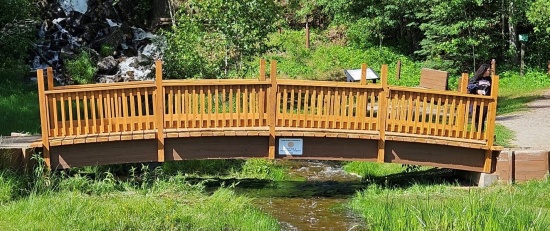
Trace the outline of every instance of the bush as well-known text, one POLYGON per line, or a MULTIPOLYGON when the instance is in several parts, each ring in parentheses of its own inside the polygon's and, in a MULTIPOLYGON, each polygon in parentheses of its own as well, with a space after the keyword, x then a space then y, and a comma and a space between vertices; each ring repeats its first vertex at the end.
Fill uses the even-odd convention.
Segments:
POLYGON ((94 83, 94 77, 97 71, 97 69, 92 61, 89 53, 84 51, 83 51, 74 59, 68 61, 65 66, 67 72, 72 79, 74 81, 79 84, 85 84, 94 83))

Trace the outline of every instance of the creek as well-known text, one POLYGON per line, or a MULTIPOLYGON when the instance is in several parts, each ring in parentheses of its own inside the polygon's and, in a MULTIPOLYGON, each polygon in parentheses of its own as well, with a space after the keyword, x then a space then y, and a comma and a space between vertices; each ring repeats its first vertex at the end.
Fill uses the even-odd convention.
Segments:
POLYGON ((275 217, 279 222, 283 230, 287 231, 302 230, 366 230, 361 218, 354 215, 345 205, 354 194, 365 186, 360 177, 343 171, 341 167, 342 162, 320 161, 290 161, 292 175, 305 179, 305 181, 293 181, 271 182, 262 186, 240 182, 236 189, 237 193, 253 198, 255 205, 265 212, 275 217))

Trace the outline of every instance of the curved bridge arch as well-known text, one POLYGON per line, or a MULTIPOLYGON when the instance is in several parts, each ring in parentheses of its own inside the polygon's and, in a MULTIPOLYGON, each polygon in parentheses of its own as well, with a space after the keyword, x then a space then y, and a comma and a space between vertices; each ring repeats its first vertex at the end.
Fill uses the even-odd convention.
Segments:
MULTIPOLYGON (((156 61, 156 81, 54 87, 52 69, 47 69, 48 90, 45 90, 43 70, 38 71, 43 151, 46 163, 53 168, 65 168, 88 165, 218 158, 270 158, 371 161, 426 165, 483 172, 494 171, 494 154, 501 149, 493 145, 496 110, 496 92, 498 88, 498 76, 493 76, 493 96, 478 96, 460 92, 389 86, 387 82, 387 65, 381 67, 381 84, 367 84, 364 73, 360 83, 276 79, 276 62, 271 63, 270 78, 266 78, 265 61, 261 60, 259 79, 193 80, 162 80, 162 66, 160 61, 156 61), (485 131, 471 124, 488 112, 485 131), (296 145, 294 151, 285 152, 290 140, 296 145)), ((463 79, 462 85, 466 84, 467 74, 463 79)), ((363 65, 363 74, 367 68, 363 65)))

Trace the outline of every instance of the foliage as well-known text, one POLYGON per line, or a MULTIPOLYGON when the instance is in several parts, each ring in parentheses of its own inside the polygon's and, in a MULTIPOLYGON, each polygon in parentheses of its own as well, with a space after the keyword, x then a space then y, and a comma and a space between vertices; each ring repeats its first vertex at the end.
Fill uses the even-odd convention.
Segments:
POLYGON ((241 0, 237 1, 217 0, 197 1, 193 0, 187 2, 178 13, 176 26, 171 31, 166 33, 168 37, 168 55, 166 59, 168 63, 173 62, 174 66, 167 66, 168 72, 179 78, 200 77, 220 77, 232 70, 242 71, 244 62, 249 58, 266 50, 265 39, 268 33, 274 31, 275 16, 279 10, 273 1, 247 1, 241 0), (178 70, 176 65, 182 65, 183 70, 178 70))
POLYGON ((36 29, 36 24, 34 21, 30 20, 35 8, 30 0, 8 0, 1 3, 0 6, 0 73, 2 73, 2 77, 0 79, 2 82, 6 79, 20 81, 28 72, 28 67, 26 64, 29 49, 31 48, 35 39, 36 29))
POLYGON ((450 61, 449 66, 440 66, 435 69, 444 69, 459 72, 465 69, 463 65, 467 67, 476 67, 480 61, 488 59, 491 55, 490 48, 487 44, 491 44, 493 27, 490 27, 498 22, 498 17, 494 16, 494 13, 487 12, 486 7, 481 1, 469 0, 461 1, 434 1, 427 12, 416 14, 425 21, 419 27, 424 33, 425 37, 419 44, 423 47, 417 53, 431 59, 435 59, 445 61, 450 61))
POLYGON ((113 54, 115 50, 112 46, 106 43, 102 45, 101 46, 99 52, 100 55, 105 57, 113 55, 113 54))
POLYGON ((65 65, 66 71, 72 79, 74 81, 79 84, 85 84, 94 83, 94 79, 97 69, 94 64, 91 58, 89 53, 85 51, 81 51, 77 57, 73 59, 67 61, 65 65))
POLYGON ((527 17, 531 23, 535 26, 534 29, 535 32, 545 32, 550 35, 550 2, 546 0, 535 0, 530 6, 526 14, 527 17))
POLYGON ((286 180, 289 178, 287 174, 288 170, 287 168, 283 166, 278 164, 274 160, 260 159, 248 159, 242 167, 241 171, 234 174, 242 178, 270 179, 275 181, 279 181, 286 180))

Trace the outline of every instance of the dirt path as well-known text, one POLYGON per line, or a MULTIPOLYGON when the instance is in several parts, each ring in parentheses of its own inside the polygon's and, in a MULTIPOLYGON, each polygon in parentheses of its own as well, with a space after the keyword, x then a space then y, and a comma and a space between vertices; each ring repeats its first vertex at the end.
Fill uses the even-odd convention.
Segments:
POLYGON ((539 149, 550 150, 550 88, 544 92, 542 97, 528 104, 528 111, 524 111, 496 117, 496 122, 510 129, 515 132, 516 139, 512 141, 512 145, 518 148, 539 149))

